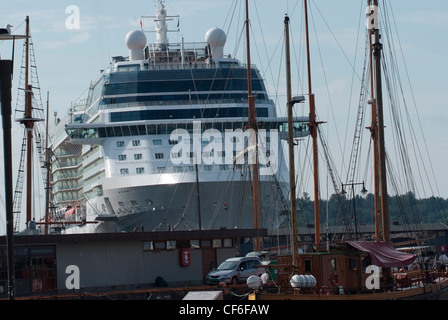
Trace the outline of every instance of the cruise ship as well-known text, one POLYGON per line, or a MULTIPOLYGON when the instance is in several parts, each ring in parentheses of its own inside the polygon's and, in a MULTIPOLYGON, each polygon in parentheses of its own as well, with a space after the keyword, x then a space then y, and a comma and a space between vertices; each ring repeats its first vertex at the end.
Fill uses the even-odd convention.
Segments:
MULTIPOLYGON (((264 81, 258 69, 251 64, 250 69, 252 94, 255 98, 257 130, 250 129, 248 118, 248 65, 224 54, 226 33, 218 28, 211 28, 205 35, 205 42, 190 42, 170 43, 167 36, 169 19, 163 1, 159 0, 157 12, 154 17, 156 41, 149 44, 143 30, 133 30, 126 35, 125 42, 129 50, 129 57, 117 56, 77 101, 72 104, 67 116, 57 120, 51 136, 53 156, 51 188, 55 210, 52 220, 62 222, 61 232, 72 233, 186 230, 210 230, 254 227, 252 192, 252 164, 256 155, 259 168, 259 195, 261 210, 261 228, 276 229, 287 219, 289 182, 288 167, 282 146, 288 137, 288 118, 278 116, 275 105, 268 95, 264 81), (253 133, 257 138, 254 145, 253 133)), ((307 126, 308 117, 295 117, 294 122, 294 138, 306 137, 309 133, 307 126)))

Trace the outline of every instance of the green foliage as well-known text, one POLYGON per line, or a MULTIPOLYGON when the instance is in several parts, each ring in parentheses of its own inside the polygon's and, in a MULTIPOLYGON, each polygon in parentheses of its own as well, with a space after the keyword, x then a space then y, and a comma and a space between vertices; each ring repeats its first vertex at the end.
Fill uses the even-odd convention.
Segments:
MULTIPOLYGON (((406 194, 388 197, 390 220, 393 223, 406 224, 413 223, 434 223, 441 222, 447 224, 448 210, 448 199, 444 199, 439 197, 432 197, 425 199, 417 199, 411 191, 406 194)), ((365 196, 356 195, 354 198, 344 195, 332 194, 329 200, 320 200, 320 223, 326 223, 328 218, 328 224, 333 226, 340 225, 353 224, 356 218, 357 225, 369 225, 374 224, 374 195, 370 193, 365 196)), ((306 192, 302 197, 297 198, 297 221, 299 226, 305 226, 314 223, 314 202, 306 192)))

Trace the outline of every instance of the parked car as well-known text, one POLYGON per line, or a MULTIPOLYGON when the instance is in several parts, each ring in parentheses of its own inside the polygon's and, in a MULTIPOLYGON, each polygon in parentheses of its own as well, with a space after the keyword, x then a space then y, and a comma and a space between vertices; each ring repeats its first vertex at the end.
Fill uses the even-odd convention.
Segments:
POLYGON ((272 260, 269 255, 269 252, 267 251, 253 251, 246 254, 246 257, 257 257, 263 262, 268 262, 271 260, 272 260))
POLYGON ((264 268, 258 268, 255 266, 261 266, 262 264, 261 260, 257 257, 236 257, 234 258, 230 258, 220 264, 218 268, 209 272, 206 277, 206 283, 215 285, 224 282, 229 284, 233 284, 244 283, 249 276, 254 275, 261 276, 265 272, 264 268))

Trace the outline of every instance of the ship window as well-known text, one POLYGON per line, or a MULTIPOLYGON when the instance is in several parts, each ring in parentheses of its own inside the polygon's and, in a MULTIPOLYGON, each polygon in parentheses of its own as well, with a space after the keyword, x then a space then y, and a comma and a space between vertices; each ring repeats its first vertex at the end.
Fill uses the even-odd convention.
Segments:
POLYGON ((173 240, 169 240, 171 241, 167 241, 166 246, 167 250, 171 250, 176 249, 177 245, 177 241, 173 240))
POLYGON ((130 135, 137 136, 135 135, 139 135, 139 132, 136 126, 132 126, 128 128, 130 129, 130 135))
POLYGON ((123 136, 130 136, 131 134, 130 130, 128 126, 122 126, 124 127, 120 127, 122 128, 123 136))
POLYGON ((118 155, 118 159, 119 161, 123 161, 126 160, 127 157, 126 154, 120 154, 122 155, 118 155))
MULTIPOLYGON (((179 109, 171 110, 147 110, 133 111, 115 112, 111 113, 111 122, 123 122, 145 120, 174 119, 214 118, 233 117, 248 117, 248 108, 240 107, 223 108, 186 109, 186 110, 179 109)), ((258 117, 268 117, 268 108, 257 108, 256 111, 258 117)), ((175 125, 173 125, 168 127, 164 126, 164 133, 169 133, 175 129, 175 125)), ((166 101, 166 96, 163 97, 166 101)))
POLYGON ((212 165, 204 165, 204 171, 212 171, 212 165))
POLYGON ((173 172, 178 173, 182 173, 183 171, 183 167, 177 166, 175 167, 173 167, 173 172))
POLYGON ((122 127, 114 127, 114 132, 115 136, 123 136, 123 134, 121 128, 122 127))
POLYGON ((190 240, 190 247, 193 249, 199 249, 200 247, 200 241, 198 240, 190 240))
POLYGON ((337 270, 336 269, 336 260, 337 259, 334 258, 330 259, 330 267, 331 271, 337 270))
POLYGON ((157 172, 160 173, 165 173, 166 171, 166 167, 157 167, 157 172))
POLYGON ((233 247, 233 243, 232 239, 223 239, 223 247, 224 247, 228 248, 233 247))
MULTIPOLYGON (((166 86, 165 81, 149 81, 131 82, 115 83, 106 85, 104 93, 106 95, 141 93, 170 92, 184 92, 189 90, 194 91, 227 91, 236 90, 240 91, 247 90, 247 79, 223 78, 225 79, 204 79, 201 81, 196 81, 188 79, 176 80, 172 80, 169 87, 166 86)), ((252 82, 252 84, 254 91, 265 91, 262 80, 258 80, 255 78, 252 82)))
POLYGON ((124 168, 120 169, 120 174, 123 175, 128 175, 129 173, 129 169, 127 168, 124 168))
POLYGON ((357 270, 357 260, 353 258, 349 258, 349 269, 353 271, 356 270, 357 270))
POLYGON ((138 125, 137 128, 139 132, 139 135, 146 135, 146 126, 144 125, 138 125))
POLYGON ((124 147, 124 141, 117 141, 116 144, 117 147, 124 147))
POLYGON ((220 170, 223 171, 229 170, 229 166, 227 165, 220 165, 220 170))
POLYGON ((107 136, 106 131, 106 129, 104 128, 98 128, 98 136, 99 138, 103 138, 107 136))
POLYGON ((143 167, 139 167, 137 168, 136 169, 136 173, 139 174, 144 174, 144 168, 143 167))
POLYGON ((181 152, 172 152, 170 156, 172 159, 176 159, 181 157, 181 152))
POLYGON ((142 158, 142 154, 134 154, 134 160, 141 160, 142 158))
POLYGON ((211 241, 209 240, 201 240, 201 247, 211 247, 211 241))
POLYGON ((106 133, 108 137, 114 137, 115 135, 113 128, 114 127, 107 127, 106 129, 106 133))
POLYGON ((178 144, 178 141, 176 140, 171 140, 170 138, 169 143, 170 145, 174 145, 178 144))
POLYGON ((153 145, 162 145, 162 140, 158 139, 154 140, 153 141, 153 145))
POLYGON ((149 135, 156 134, 156 125, 147 125, 147 134, 149 135))
POLYGON ((166 249, 166 242, 155 242, 154 245, 154 250, 161 250, 166 249))
POLYGON ((158 159, 163 159, 164 158, 164 154, 162 153, 155 153, 155 158, 158 159))
POLYGON ((150 251, 154 250, 154 245, 153 241, 144 241, 143 244, 143 250, 146 251, 150 251))
POLYGON ((132 143, 133 146, 140 146, 141 145, 141 141, 139 140, 133 140, 132 143))
POLYGON ((211 245, 215 248, 219 248, 222 247, 222 239, 213 239, 213 244, 211 245))
POLYGON ((305 272, 310 273, 312 272, 312 267, 311 260, 308 260, 308 259, 304 261, 305 263, 305 272))

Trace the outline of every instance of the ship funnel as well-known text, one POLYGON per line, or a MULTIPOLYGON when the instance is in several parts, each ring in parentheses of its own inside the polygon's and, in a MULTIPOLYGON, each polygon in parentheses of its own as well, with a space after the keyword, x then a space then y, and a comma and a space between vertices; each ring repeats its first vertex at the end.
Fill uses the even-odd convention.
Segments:
POLYGON ((224 46, 226 42, 226 35, 224 31, 218 28, 212 28, 207 31, 207 32, 205 36, 205 40, 209 45, 211 50, 212 58, 215 59, 219 59, 223 58, 223 54, 224 46))
POLYGON ((129 49, 129 60, 131 61, 144 60, 144 49, 147 43, 147 39, 145 35, 142 31, 138 30, 133 30, 127 34, 125 40, 126 44, 129 49))

